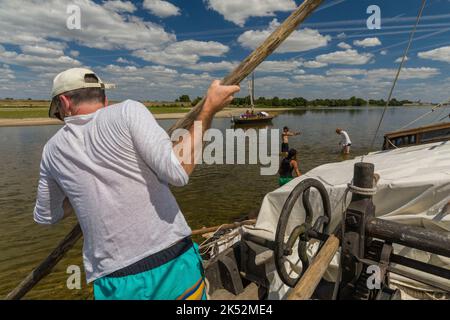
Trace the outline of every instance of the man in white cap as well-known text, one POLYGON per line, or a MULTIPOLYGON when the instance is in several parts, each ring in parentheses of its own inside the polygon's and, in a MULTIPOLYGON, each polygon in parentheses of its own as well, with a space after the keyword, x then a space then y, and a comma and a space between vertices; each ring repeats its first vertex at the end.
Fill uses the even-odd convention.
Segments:
MULTIPOLYGON (((173 149, 174 145, 168 135, 158 124, 147 108, 139 102, 129 100, 109 106, 104 90, 112 86, 105 83, 91 70, 78 68, 65 71, 55 77, 49 116, 64 120, 65 124, 46 144, 43 151, 34 220, 41 224, 54 224, 69 214, 73 208, 84 235, 83 257, 87 281, 94 282, 94 295, 96 299, 205 299, 205 284, 201 260, 197 246, 191 241, 191 231, 168 186, 186 186, 195 165, 195 161, 185 163, 173 149)), ((203 110, 196 119, 202 123, 203 131, 209 128, 214 115, 232 100, 235 93, 239 91, 239 86, 223 86, 216 80, 208 90, 203 110)), ((197 144, 193 142, 189 144, 193 155, 197 144)), ((192 141, 199 141, 197 136, 192 141)))

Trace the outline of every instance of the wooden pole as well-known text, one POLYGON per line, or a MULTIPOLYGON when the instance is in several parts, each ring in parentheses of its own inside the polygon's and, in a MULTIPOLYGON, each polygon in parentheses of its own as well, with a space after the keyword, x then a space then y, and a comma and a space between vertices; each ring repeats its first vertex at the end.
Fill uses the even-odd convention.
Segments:
MULTIPOLYGON (((236 69, 223 79, 222 84, 227 85, 238 84, 254 71, 270 54, 274 52, 293 31, 320 5, 323 0, 305 0, 264 42, 264 43, 245 59, 236 69)), ((35 285, 46 275, 50 272, 63 255, 75 245, 74 239, 78 240, 81 236, 81 230, 78 224, 71 232, 58 246, 50 255, 47 259, 28 275, 22 283, 7 296, 7 299, 20 299, 35 285), (60 257, 52 256, 59 253, 60 257)), ((189 129, 197 118, 202 109, 205 99, 203 98, 184 118, 179 120, 169 131, 170 134, 177 129, 189 129)))
POLYGON ((79 224, 77 224, 69 233, 50 254, 47 258, 24 279, 17 287, 6 296, 6 300, 16 300, 20 299, 29 291, 43 278, 50 273, 57 264, 64 256, 76 243, 82 236, 82 232, 79 224))
MULTIPOLYGON (((222 84, 227 85, 237 85, 254 71, 269 55, 273 53, 294 30, 320 5, 323 0, 305 0, 258 48, 253 52, 233 71, 222 80, 222 84)), ((189 130, 202 110, 205 99, 204 97, 184 118, 177 121, 175 125, 169 130, 169 134, 180 128, 189 130)))
POLYGON ((331 235, 327 240, 311 264, 295 287, 289 295, 288 300, 306 300, 310 299, 328 267, 339 248, 339 240, 335 235, 331 235))
MULTIPOLYGON (((77 224, 48 257, 35 269, 12 291, 6 296, 5 300, 16 300, 20 299, 38 283, 42 279, 50 273, 51 271, 64 256, 76 243, 81 238, 82 234, 79 224, 77 224)), ((217 231, 218 229, 227 230, 246 225, 254 225, 257 221, 254 219, 235 223, 199 229, 192 231, 192 235, 202 235, 208 233, 217 231)))

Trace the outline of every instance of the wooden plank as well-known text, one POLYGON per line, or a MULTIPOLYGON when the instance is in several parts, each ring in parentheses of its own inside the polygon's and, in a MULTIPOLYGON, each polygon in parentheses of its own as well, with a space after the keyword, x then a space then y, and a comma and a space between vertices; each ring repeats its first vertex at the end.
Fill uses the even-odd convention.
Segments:
POLYGON ((287 300, 306 300, 310 299, 332 260, 339 248, 339 240, 335 235, 331 235, 327 240, 306 271, 300 280, 290 294, 287 300))
POLYGON ((385 137, 390 138, 395 138, 409 135, 427 132, 443 129, 450 128, 450 122, 446 122, 448 123, 442 123, 426 126, 398 131, 390 132, 385 134, 385 137))

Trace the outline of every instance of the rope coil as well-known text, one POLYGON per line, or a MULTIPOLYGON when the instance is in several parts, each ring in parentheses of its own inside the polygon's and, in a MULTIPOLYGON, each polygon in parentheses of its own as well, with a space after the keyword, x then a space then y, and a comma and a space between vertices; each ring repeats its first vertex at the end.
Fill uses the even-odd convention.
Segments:
POLYGON ((364 188, 358 187, 353 185, 353 183, 348 183, 350 184, 347 184, 348 189, 354 194, 362 195, 367 196, 372 196, 377 194, 378 189, 377 187, 371 188, 364 188))

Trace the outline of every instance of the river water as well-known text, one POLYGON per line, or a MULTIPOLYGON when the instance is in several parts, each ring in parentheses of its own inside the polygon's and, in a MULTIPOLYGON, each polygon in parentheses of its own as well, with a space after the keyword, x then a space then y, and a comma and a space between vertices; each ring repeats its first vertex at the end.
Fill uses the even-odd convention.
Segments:
MULTIPOLYGON (((0 299, 11 290, 49 253, 71 228, 76 221, 72 217, 58 225, 48 227, 36 225, 32 218, 42 149, 47 140, 59 130, 58 126, 0 128, 0 299)), ((231 222, 252 212, 257 212, 264 195, 277 188, 277 176, 260 176, 260 165, 202 165, 197 168, 186 187, 173 189, 176 198, 191 227, 196 228, 231 222)), ((298 149, 300 169, 304 172, 322 164, 343 160, 338 148, 339 137, 334 132, 336 127, 341 127, 348 131, 353 142, 352 157, 367 153, 382 112, 382 108, 325 108, 310 110, 302 110, 280 114, 272 123, 271 128, 278 129, 288 126, 294 131, 302 131, 302 136, 290 138, 290 146, 298 149)), ((66 283, 69 276, 66 272, 69 265, 79 265, 82 271, 81 252, 81 240, 58 265, 52 274, 47 277, 26 296, 27 299, 92 299, 92 288, 86 284, 83 277, 81 290, 69 290, 66 283)), ((388 108, 380 133, 397 129, 427 112, 430 108, 414 107, 388 108)), ((213 126, 222 131, 231 128, 230 119, 218 119, 213 122, 213 126)), ((173 124, 173 120, 159 121, 164 128, 168 128, 173 124)), ((376 140, 375 149, 381 148, 382 134, 376 140)), ((433 119, 432 117, 416 124, 420 125, 433 119)))

